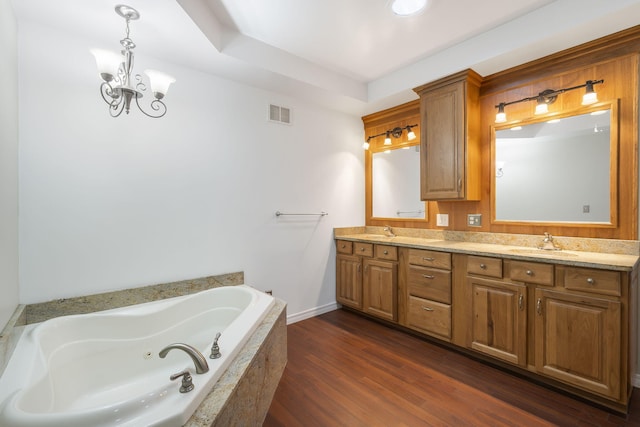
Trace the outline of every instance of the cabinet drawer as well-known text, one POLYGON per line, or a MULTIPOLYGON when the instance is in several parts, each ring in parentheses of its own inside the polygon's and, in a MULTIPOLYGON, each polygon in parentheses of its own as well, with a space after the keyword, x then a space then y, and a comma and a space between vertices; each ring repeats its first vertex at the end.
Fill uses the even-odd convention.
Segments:
POLYGON ((566 289, 590 292, 607 295, 621 296, 621 280, 619 272, 586 268, 570 267, 563 267, 558 267, 559 271, 559 278, 563 285, 566 289))
POLYGON ((448 304, 451 304, 451 272, 434 269, 425 268, 420 266, 410 265, 408 272, 408 281, 407 286, 409 295, 437 301, 448 304))
POLYGON ((550 264, 545 264, 532 262, 510 261, 509 276, 510 279, 523 282, 543 285, 554 286, 553 280, 554 276, 554 266, 550 264))
POLYGON ((375 245, 375 257, 379 259, 391 260, 396 261, 398 258, 397 247, 384 245, 375 245))
POLYGON ((408 254, 408 258, 409 264, 419 265, 428 267, 432 267, 450 270, 451 268, 451 254, 447 253, 434 251, 413 249, 409 249, 408 254))
POLYGON ((498 278, 502 278, 503 273, 502 266, 502 260, 500 259, 487 257, 473 256, 468 256, 467 261, 467 273, 489 277, 498 278))
POLYGON ((415 329, 447 338, 451 338, 451 306, 444 304, 421 298, 409 296, 409 306, 407 316, 407 323, 409 327, 415 329))
POLYGON ((337 240, 336 243, 336 250, 338 253, 345 254, 352 254, 353 248, 353 242, 349 241, 341 240, 337 240))
POLYGON ((362 256, 371 257, 373 256, 373 244, 369 243, 358 242, 354 242, 354 255, 358 255, 362 256))

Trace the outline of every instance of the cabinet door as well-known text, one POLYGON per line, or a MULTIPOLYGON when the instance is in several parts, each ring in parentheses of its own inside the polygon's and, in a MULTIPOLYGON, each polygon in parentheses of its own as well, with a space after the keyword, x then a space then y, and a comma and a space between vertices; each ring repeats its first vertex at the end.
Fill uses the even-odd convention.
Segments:
POLYGON ((384 319, 395 321, 397 317, 397 263, 388 261, 384 261, 373 259, 365 259, 364 264, 363 297, 363 310, 368 313, 384 319))
POLYGON ((538 288, 535 292, 536 303, 535 342, 536 371, 577 387, 615 399, 620 399, 621 371, 621 304, 617 301, 586 297, 551 291, 538 288))
POLYGON ((424 94, 421 98, 422 124, 421 151, 421 196, 422 200, 457 199, 464 198, 465 192, 464 186, 465 160, 465 81, 460 81, 424 94))
POLYGON ((362 271, 361 258, 357 256, 343 255, 336 255, 336 300, 341 304, 358 309, 362 309, 362 271))
POLYGON ((471 332, 469 347, 475 350, 516 365, 525 366, 527 349, 526 304, 527 287, 525 286, 469 277, 467 280, 468 288, 469 305, 472 309, 471 332))

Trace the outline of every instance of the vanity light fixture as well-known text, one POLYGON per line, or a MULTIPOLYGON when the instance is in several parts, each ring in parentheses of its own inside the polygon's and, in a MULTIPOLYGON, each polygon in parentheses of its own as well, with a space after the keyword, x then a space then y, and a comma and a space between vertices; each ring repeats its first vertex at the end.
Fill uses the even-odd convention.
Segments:
POLYGON ((383 145, 387 146, 392 145, 392 141, 391 137, 396 138, 400 138, 404 130, 408 131, 407 132, 407 140, 411 141, 416 138, 415 132, 411 129, 419 125, 415 124, 413 125, 408 125, 404 127, 396 127, 379 134, 369 136, 363 144, 363 149, 368 150, 370 146, 370 141, 375 138, 382 136, 385 136, 384 144, 383 145))
POLYGON ((125 36, 120 42, 123 48, 120 55, 100 49, 91 49, 91 53, 95 56, 98 70, 103 81, 100 86, 100 92, 104 100, 109 106, 109 112, 112 117, 118 117, 124 111, 129 114, 133 98, 140 111, 149 117, 156 118, 164 116, 167 110, 166 106, 162 100, 166 94, 171 83, 175 82, 174 78, 164 73, 153 70, 145 70, 150 82, 151 90, 155 99, 150 104, 151 112, 146 112, 139 103, 139 98, 142 98, 146 87, 139 74, 133 74, 134 54, 133 50, 136 46, 129 36, 129 21, 140 19, 140 14, 136 9, 125 5, 117 5, 114 11, 126 21, 126 29, 125 36))
POLYGON ((583 98, 582 105, 589 105, 598 101, 597 95, 593 87, 593 86, 604 82, 604 80, 588 80, 585 84, 557 90, 547 89, 541 92, 537 96, 527 97, 519 100, 508 102, 502 102, 495 106, 498 110, 496 116, 495 123, 505 123, 507 120, 505 110, 505 106, 527 101, 535 101, 537 102, 535 110, 535 115, 546 114, 548 111, 548 106, 554 103, 558 95, 565 92, 581 88, 586 88, 583 98))

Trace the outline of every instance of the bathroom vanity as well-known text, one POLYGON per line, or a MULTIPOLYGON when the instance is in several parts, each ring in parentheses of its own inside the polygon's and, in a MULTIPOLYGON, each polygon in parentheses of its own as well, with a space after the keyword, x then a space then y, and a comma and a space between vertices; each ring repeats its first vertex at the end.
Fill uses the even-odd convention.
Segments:
MULTIPOLYGON (((548 251, 537 249, 535 244, 521 246, 523 237, 515 245, 507 241, 502 243, 491 233, 453 233, 453 237, 434 230, 394 229, 397 236, 384 235, 380 227, 359 227, 336 230, 337 301, 345 306, 425 337, 433 338, 454 348, 500 365, 619 411, 626 411, 636 365, 637 285, 637 256, 636 242, 629 242, 629 250, 618 250, 616 254, 570 250, 548 251)), ((531 242, 542 241, 542 236, 528 236, 531 242)))

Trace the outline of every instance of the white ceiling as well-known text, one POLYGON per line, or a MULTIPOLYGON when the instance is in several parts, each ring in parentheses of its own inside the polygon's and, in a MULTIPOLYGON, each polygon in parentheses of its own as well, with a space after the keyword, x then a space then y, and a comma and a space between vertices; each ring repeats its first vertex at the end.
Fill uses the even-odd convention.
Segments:
POLYGON ((482 75, 487 75, 632 26, 640 24, 640 0, 431 0, 426 10, 414 17, 397 17, 389 9, 389 0, 60 0, 12 0, 18 20, 36 21, 75 34, 101 40, 112 45, 122 38, 125 22, 113 12, 115 4, 125 3, 139 10, 142 19, 131 24, 131 36, 137 44, 136 53, 148 55, 254 86, 322 104, 328 107, 358 115, 368 114, 415 98, 414 87, 466 68, 473 68, 482 75))

